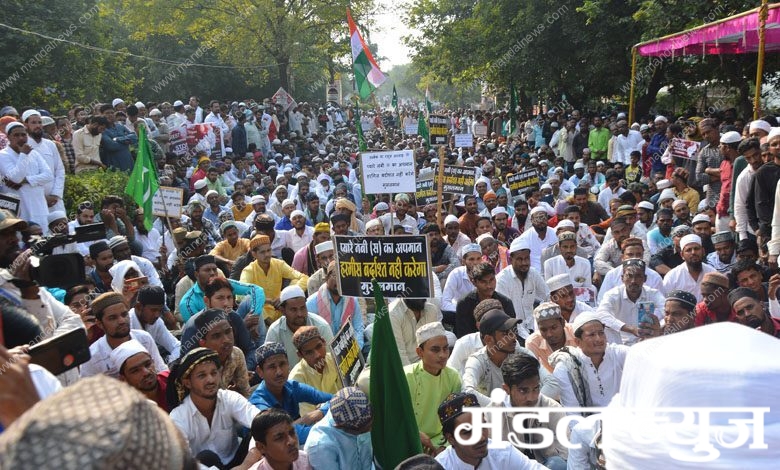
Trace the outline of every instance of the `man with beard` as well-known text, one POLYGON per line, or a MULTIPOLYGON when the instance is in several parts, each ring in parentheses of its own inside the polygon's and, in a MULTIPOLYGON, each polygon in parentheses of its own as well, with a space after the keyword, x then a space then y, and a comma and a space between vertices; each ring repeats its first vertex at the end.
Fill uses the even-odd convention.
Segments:
POLYGON ((465 213, 459 218, 460 230, 468 236, 470 240, 476 240, 476 226, 477 222, 480 217, 478 213, 478 206, 476 197, 472 195, 468 195, 464 197, 464 200, 465 213))
POLYGON ((313 229, 312 241, 298 250, 295 254, 292 265, 293 269, 298 271, 311 277, 319 268, 317 261, 316 246, 327 241, 330 237, 330 225, 326 222, 320 222, 313 229))
POLYGON ((106 167, 102 162, 99 155, 101 138, 101 134, 109 124, 108 120, 102 116, 91 116, 88 124, 73 133, 72 143, 75 155, 76 162, 75 171, 76 174, 86 171, 93 170, 100 168, 105 169, 106 167))
POLYGON ((514 214, 511 223, 511 227, 517 230, 519 234, 524 233, 530 226, 530 220, 528 219, 529 207, 529 202, 519 197, 514 203, 514 214))
MULTIPOLYGON (((593 277, 594 284, 600 285, 604 277, 610 270, 618 266, 622 260, 622 243, 630 237, 631 226, 625 218, 621 217, 616 217, 610 224, 612 238, 601 246, 594 259, 594 268, 596 272, 593 277)), ((644 261, 648 262, 650 257, 649 250, 642 239, 644 251, 644 261)))
POLYGON ((217 353, 207 348, 196 348, 187 354, 172 372, 174 393, 169 393, 178 406, 170 412, 171 419, 187 440, 191 451, 202 465, 220 468, 232 468, 241 463, 246 455, 250 440, 249 435, 239 442, 238 429, 251 427, 252 421, 261 411, 238 393, 220 388, 221 364, 217 353))
POLYGON ((57 211, 65 211, 64 203, 62 200, 64 190, 65 176, 65 168, 57 146, 53 141, 44 137, 41 114, 35 110, 27 110, 22 115, 22 120, 27 130, 28 136, 27 144, 42 157, 49 167, 54 178, 52 181, 44 184, 44 189, 46 201, 50 212, 57 211))
POLYGON ((333 333, 329 324, 319 315, 309 312, 306 305, 306 298, 303 290, 298 285, 290 285, 280 292, 279 305, 282 315, 269 326, 266 338, 266 343, 274 342, 283 344, 290 364, 298 363, 297 349, 293 342, 293 334, 301 327, 307 325, 316 327, 324 339, 328 342, 333 338, 333 333))
POLYGON ((508 227, 507 224, 509 215, 506 209, 502 207, 497 207, 490 211, 494 226, 493 235, 496 240, 504 246, 508 248, 513 240, 519 236, 520 236, 520 232, 516 229, 512 227, 508 227))
POLYGON ((307 220, 303 211, 296 209, 291 212, 290 216, 290 220, 292 227, 288 230, 284 231, 285 246, 293 252, 293 257, 288 263, 293 264, 295 255, 299 250, 304 249, 312 242, 314 233, 314 227, 307 225, 307 220))
POLYGON ((564 273, 569 273, 574 282, 574 287, 591 287, 591 269, 588 260, 576 255, 577 247, 576 233, 566 231, 558 235, 558 245, 561 254, 548 259, 544 263, 544 276, 546 280, 556 275, 564 273))
POLYGON ((121 344, 131 340, 137 340, 150 354, 158 371, 168 370, 151 335, 142 330, 131 330, 129 313, 122 294, 114 292, 106 292, 97 297, 91 304, 91 312, 95 319, 97 324, 106 334, 90 346, 91 359, 80 367, 81 378, 101 374, 116 378, 119 374, 119 369, 115 367, 110 358, 111 351, 121 344))
POLYGON ((638 215, 638 219, 635 223, 631 231, 632 234, 640 238, 647 239, 647 233, 657 226, 654 222, 655 208, 651 202, 647 201, 641 201, 636 205, 636 210, 638 215))
POLYGON ((730 284, 728 277, 718 272, 715 272, 704 275, 701 287, 702 300, 695 305, 695 313, 694 326, 701 326, 712 323, 728 321, 736 321, 728 299, 730 284))
POLYGON ((417 222, 415 218, 408 214, 408 212, 410 205, 410 197, 406 194, 402 193, 395 196, 395 213, 389 213, 380 217, 385 228, 385 233, 392 233, 393 226, 400 225, 407 229, 410 229, 412 235, 417 235, 419 232, 417 226, 417 222))
MULTIPOLYGON (((580 206, 576 204, 572 204, 564 209, 564 214, 566 219, 572 222, 577 236, 577 243, 578 249, 582 254, 577 253, 586 259, 591 260, 601 245, 592 229, 586 224, 581 221, 581 210, 580 206)), ((556 227, 556 232, 563 224, 565 220, 561 220, 556 227)))
POLYGON ((771 316, 759 298, 756 292, 751 289, 740 287, 729 293, 728 298, 736 317, 736 321, 745 326, 762 331, 775 337, 780 338, 780 320, 771 316))
MULTIPOLYGON (((462 444, 463 439, 470 439, 474 430, 470 429, 459 433, 460 439, 457 439, 455 429, 467 423, 472 423, 474 419, 470 412, 464 411, 464 407, 478 407, 477 398, 473 394, 461 393, 452 393, 438 406, 438 413, 441 424, 442 434, 449 446, 436 456, 436 461, 445 469, 477 468, 481 466, 485 468, 498 469, 538 470, 548 468, 535 461, 529 459, 509 443, 489 440, 489 430, 487 426, 481 428, 482 438, 475 443, 470 445, 462 444)), ((424 468, 434 468, 428 465, 424 468)))
POLYGON ((329 325, 334 336, 348 321, 351 321, 355 332, 355 337, 361 349, 364 345, 363 333, 364 329, 362 310, 356 298, 352 297, 344 297, 340 295, 338 287, 338 275, 336 267, 336 261, 332 259, 327 266, 325 282, 317 291, 309 296, 306 302, 306 307, 309 312, 316 312, 329 325))
MULTIPOLYGON (((531 356, 524 354, 513 353, 503 362, 501 369, 503 380, 502 388, 505 393, 506 397, 500 405, 509 408, 517 407, 562 408, 559 403, 541 392, 540 367, 540 362, 544 363, 545 359, 541 361, 531 356)), ((566 470, 566 461, 568 457, 568 449, 556 441, 547 447, 523 450, 526 456, 535 460, 552 470, 566 470)), ((566 415, 562 412, 557 413, 553 412, 544 423, 532 418, 525 423, 525 429, 545 428, 555 432, 559 421, 566 415)), ((502 431, 503 440, 508 441, 509 432, 514 432, 512 424, 514 418, 517 414, 510 411, 503 418, 502 431)), ((535 432, 530 433, 517 433, 517 439, 525 444, 540 445, 543 437, 535 432)), ((566 333, 571 336, 571 345, 575 345, 573 333, 566 333)), ((563 346, 562 342, 556 350, 563 346)))
POLYGON ((556 244, 558 240, 556 235, 554 229, 548 226, 548 215, 544 208, 537 206, 532 209, 530 213, 533 230, 525 231, 518 239, 524 240, 530 248, 531 252, 531 266, 541 273, 542 267, 541 259, 542 251, 547 247, 556 244))
MULTIPOLYGON (((562 309, 557 303, 548 301, 540 304, 534 310, 534 319, 538 330, 531 334, 526 341, 526 346, 542 364, 548 372, 552 373, 553 369, 548 360, 551 354, 565 346, 576 346, 575 338, 570 324, 562 317, 562 309)), ((561 279, 562 275, 555 280, 561 279)))
POLYGON ((707 207, 714 209, 717 205, 721 189, 720 168, 723 156, 720 146, 721 140, 721 136, 717 126, 715 120, 708 118, 699 122, 698 126, 700 133, 703 138, 702 145, 698 153, 696 160, 695 174, 696 186, 707 188, 705 199, 707 203, 707 207))
POLYGON ((223 309, 215 308, 209 308, 197 316, 194 321, 195 326, 198 332, 198 345, 209 349, 217 353, 222 367, 221 373, 220 388, 234 391, 248 398, 250 390, 248 373, 244 353, 235 345, 233 331, 227 315, 223 309))
POLYGON ((739 145, 738 150, 745 162, 740 162, 739 158, 735 161, 734 168, 734 178, 732 194, 733 198, 732 206, 734 221, 734 229, 737 233, 740 241, 748 239, 748 233, 755 233, 750 223, 750 214, 754 211, 747 204, 748 200, 753 199, 752 182, 753 178, 756 172, 764 163, 761 155, 761 145, 758 139, 750 138, 742 141, 739 145), (738 172, 740 166, 744 165, 746 161, 747 165, 744 171, 738 172))
POLYGON ((220 205, 220 194, 215 190, 211 189, 206 192, 206 206, 204 212, 204 217, 215 225, 219 226, 219 216, 222 212, 227 211, 227 207, 220 205))
POLYGON ((702 245, 705 255, 715 252, 712 240, 711 241, 712 229, 712 222, 709 216, 705 214, 697 214, 691 221, 693 233, 699 236, 702 241, 702 245))
POLYGON ((736 257, 735 250, 736 246, 733 232, 729 231, 723 231, 715 234, 711 237, 715 252, 709 253, 706 257, 706 262, 713 267, 719 272, 725 275, 729 274, 733 265, 736 261, 736 257))
MULTIPOLYGON (((621 247, 622 253, 621 264, 610 270, 604 278, 598 293, 597 300, 599 303, 606 292, 622 283, 623 266, 623 262, 629 259, 644 259, 645 248, 640 238, 630 237, 623 241, 621 247)), ((646 277, 646 284, 656 290, 661 290, 663 283, 661 276, 655 271, 647 266, 645 271, 646 277)))
POLYGON ((189 221, 184 226, 189 231, 199 231, 207 235, 209 239, 209 242, 207 248, 215 246, 217 242, 221 241, 221 236, 213 223, 209 220, 203 217, 204 211, 204 204, 198 201, 191 201, 189 204, 188 211, 189 221))
POLYGON ((139 391, 148 399, 157 403, 159 407, 167 412, 171 411, 166 398, 166 394, 169 370, 158 372, 150 354, 142 344, 134 339, 121 344, 111 351, 110 357, 113 367, 119 371, 119 379, 139 391))
POLYGON ((630 259, 623 262, 622 285, 614 287, 605 293, 597 308, 597 313, 602 315, 604 325, 616 331, 621 331, 622 344, 631 344, 641 338, 660 335, 660 320, 663 316, 664 295, 657 290, 646 286, 646 264, 640 259, 630 259), (649 309, 641 319, 639 311, 643 303, 651 305, 649 309))
POLYGON ((712 267, 703 263, 704 254, 701 239, 698 235, 691 234, 683 237, 680 241, 680 245, 681 255, 684 263, 671 270, 665 275, 662 292, 667 293, 676 289, 684 290, 692 293, 696 297, 697 301, 701 301, 702 297, 700 288, 704 275, 710 272, 718 272, 712 267))
POLYGON ((518 333, 520 337, 524 339, 528 337, 533 329, 532 318, 534 304, 543 301, 548 298, 549 292, 540 272, 531 266, 531 248, 528 242, 522 236, 514 240, 509 250, 510 261, 511 265, 503 269, 496 277, 496 291, 512 301, 513 315, 521 321, 518 333))
POLYGON ((458 219, 455 215, 449 214, 444 218, 444 224, 446 236, 445 241, 452 249, 454 253, 461 254, 462 248, 471 243, 470 238, 460 230, 460 223, 458 219))
POLYGON ((5 132, 9 141, 8 145, 0 151, 0 177, 5 188, 5 192, 20 199, 18 214, 21 219, 34 222, 43 227, 48 226, 48 219, 49 209, 46 191, 47 186, 52 182, 54 177, 49 165, 43 157, 28 144, 29 140, 25 126, 18 122, 11 122, 6 127, 5 132))

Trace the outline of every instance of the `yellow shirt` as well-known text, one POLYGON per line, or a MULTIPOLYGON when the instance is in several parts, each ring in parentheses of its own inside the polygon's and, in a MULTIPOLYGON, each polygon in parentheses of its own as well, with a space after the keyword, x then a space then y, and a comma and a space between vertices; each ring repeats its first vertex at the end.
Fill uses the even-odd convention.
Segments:
POLYGON ((244 221, 253 211, 253 206, 246 204, 243 210, 238 211, 236 206, 233 206, 231 209, 234 216, 234 220, 240 221, 244 221))
MULTIPOLYGON (((326 353, 324 369, 322 375, 313 368, 302 358, 292 369, 288 379, 309 385, 323 392, 334 394, 340 390, 343 386, 338 374, 336 363, 330 352, 326 353)), ((299 405, 301 416, 318 408, 317 405, 301 402, 299 405)))
POLYGON ((240 256, 248 252, 250 245, 250 240, 243 238, 239 238, 235 247, 232 247, 227 240, 220 241, 212 250, 210 254, 222 257, 234 261, 240 256))
MULTIPOLYGON (((292 268, 283 261, 272 257, 267 274, 255 260, 244 268, 240 277, 240 281, 260 286, 264 289, 267 300, 278 299, 281 293, 283 280, 286 279, 296 283, 305 293, 307 287, 308 277, 292 268)), ((264 310, 264 317, 273 321, 280 317, 281 313, 274 308, 272 304, 266 303, 264 310)))
POLYGON ((686 187, 685 191, 679 192, 675 189, 674 192, 677 197, 686 201, 689 207, 690 214, 696 214, 698 211, 698 207, 700 200, 698 192, 689 187, 686 187))

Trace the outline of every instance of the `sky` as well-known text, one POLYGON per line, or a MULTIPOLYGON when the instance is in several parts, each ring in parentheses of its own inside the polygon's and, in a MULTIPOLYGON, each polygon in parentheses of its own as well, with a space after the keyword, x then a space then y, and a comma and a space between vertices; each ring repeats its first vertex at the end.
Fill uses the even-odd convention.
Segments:
POLYGON ((381 69, 386 73, 394 66, 409 63, 411 52, 409 48, 401 42, 401 37, 410 34, 411 30, 401 21, 401 13, 396 11, 403 8, 406 2, 395 0, 377 0, 377 3, 380 7, 380 14, 376 16, 376 27, 371 32, 371 41, 378 45, 378 54, 386 58, 379 63, 381 69))

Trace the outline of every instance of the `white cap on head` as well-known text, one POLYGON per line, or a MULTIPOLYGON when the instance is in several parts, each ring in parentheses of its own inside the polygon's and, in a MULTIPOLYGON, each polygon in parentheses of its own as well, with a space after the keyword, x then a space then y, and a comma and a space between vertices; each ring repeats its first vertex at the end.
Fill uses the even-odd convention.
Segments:
POLYGON ((667 179, 663 179, 656 182, 656 187, 657 189, 662 191, 663 190, 671 187, 671 181, 667 179))
POLYGON ((460 251, 460 256, 463 257, 467 254, 470 253, 476 253, 480 254, 482 253, 480 245, 476 243, 470 243, 463 246, 460 251))
POLYGON ((50 224, 55 221, 62 219, 67 219, 67 214, 63 211, 54 211, 50 213, 49 213, 47 217, 47 222, 50 224))
POLYGON ((533 311, 534 318, 537 322, 545 320, 558 318, 562 318, 561 309, 559 305, 553 302, 547 301, 538 305, 533 311))
POLYGON ((500 214, 508 214, 507 210, 503 207, 499 206, 491 210, 491 217, 495 217, 500 214))
POLYGON ((692 220, 691 224, 692 226, 698 223, 703 222, 712 223, 711 219, 708 215, 704 214, 697 214, 692 220))
POLYGON ((122 343, 111 351, 109 359, 114 370, 119 371, 127 359, 140 353, 144 353, 149 354, 146 348, 138 341, 134 339, 122 343))
POLYGON ((749 130, 752 131, 758 129, 762 130, 768 133, 770 132, 772 128, 770 124, 766 121, 759 119, 760 120, 752 121, 749 126, 749 130))
POLYGON ((556 291, 564 287, 573 285, 570 273, 563 273, 552 277, 547 280, 546 283, 550 292, 556 291))
POLYGON ((639 126, 639 131, 642 132, 648 131, 650 128, 650 126, 646 124, 643 124, 639 126))
POLYGON ((290 219, 291 219, 297 216, 300 216, 305 218, 305 215, 303 211, 297 209, 293 211, 292 211, 290 215, 290 219))
POLYGON ((570 228, 574 229, 576 228, 574 222, 568 219, 564 219, 559 222, 558 223, 555 228, 556 231, 562 228, 570 228))
POLYGON ((488 239, 492 240, 495 240, 491 233, 484 233, 476 238, 475 241, 478 244, 482 243, 480 242, 488 239))
POLYGON ((661 122, 667 123, 668 121, 668 120, 665 116, 659 115, 654 119, 654 123, 658 123, 661 122))
POLYGON ((659 203, 667 199, 676 199, 676 196, 673 189, 671 188, 665 188, 661 193, 658 199, 659 203))
POLYGON ((315 254, 318 255, 322 254, 324 252, 328 251, 332 251, 334 248, 333 242, 329 240, 324 242, 320 243, 315 246, 315 254))
POLYGON ((30 109, 25 111, 24 111, 21 117, 22 122, 26 122, 30 117, 36 115, 40 117, 41 116, 40 112, 34 109, 30 109))
POLYGON ((687 245, 692 244, 697 244, 701 246, 702 242, 701 238, 697 235, 693 234, 688 234, 681 238, 680 243, 680 247, 681 251, 684 250, 687 245))
POLYGON ((21 122, 15 121, 8 123, 5 128, 5 131, 6 135, 9 135, 13 129, 17 127, 22 127, 23 129, 24 125, 21 122))
POLYGON ((624 119, 626 118, 626 114, 623 112, 621 112, 617 114, 617 119, 624 119))
POLYGON ((184 104, 181 100, 177 100, 173 102, 173 107, 177 107, 185 105, 184 104))
POLYGON ((138 101, 138 102, 135 103, 135 106, 138 108, 146 108, 146 107, 143 102, 138 101))
POLYGON ((197 191, 197 189, 201 189, 207 186, 207 178, 203 178, 201 179, 200 179, 193 184, 193 186, 197 191))
POLYGON ((531 250, 531 246, 529 241, 525 238, 521 237, 516 237, 512 242, 509 249, 509 253, 512 254, 518 251, 525 250, 531 250))
POLYGON ((545 215, 549 215, 547 210, 539 204, 530 211, 529 216, 532 216, 538 213, 544 213, 545 215))
POLYGON ((577 160, 574 165, 574 168, 575 170, 580 169, 585 169, 585 166, 581 160, 577 160))
POLYGON ((417 345, 419 346, 426 341, 433 338, 442 336, 447 337, 446 331, 443 326, 441 322, 432 322, 423 325, 416 329, 416 337, 417 345))
MULTIPOLYGON (((541 185, 540 190, 552 190, 552 186, 549 183, 545 183, 541 185)), ((552 179, 554 178, 550 178, 548 179, 552 179)), ((556 178, 555 178, 556 180, 558 179, 556 178)))
POLYGON ((647 201, 640 201, 638 204, 638 208, 641 208, 653 212, 655 209, 654 205, 651 202, 647 201))
POLYGON ((683 199, 675 199, 675 200, 672 205, 673 208, 675 208, 679 206, 688 206, 688 202, 683 199))
POLYGON ((284 208, 290 206, 295 206, 296 202, 292 199, 286 199, 282 201, 282 208, 284 208))
POLYGON ((206 198, 211 197, 209 196, 213 195, 219 196, 219 193, 215 190, 210 190, 206 192, 206 198))
POLYGON ((114 98, 116 99, 112 100, 112 107, 115 107, 120 104, 124 104, 124 102, 123 100, 119 98, 114 98))
POLYGON ((261 203, 265 203, 266 201, 265 197, 261 195, 253 195, 250 200, 250 204, 254 205, 255 204, 261 203))
POLYGON ((581 313, 576 317, 572 323, 572 332, 575 333, 585 324, 593 321, 597 321, 603 324, 602 316, 594 311, 587 311, 581 313))
POLYGON ((303 290, 299 286, 295 285, 290 285, 285 288, 281 291, 280 298, 280 303, 284 303, 286 301, 290 299, 297 298, 305 298, 305 294, 303 290))
POLYGON ((774 139, 776 137, 780 136, 780 127, 772 127, 767 137, 767 141, 774 139))
POLYGON ((454 223, 459 223, 459 222, 458 218, 454 215, 453 214, 449 214, 445 217, 444 222, 444 224, 445 226, 451 223, 456 222, 454 223))
POLYGON ((720 143, 732 144, 741 142, 742 138, 738 132, 734 131, 729 131, 720 136, 720 143))

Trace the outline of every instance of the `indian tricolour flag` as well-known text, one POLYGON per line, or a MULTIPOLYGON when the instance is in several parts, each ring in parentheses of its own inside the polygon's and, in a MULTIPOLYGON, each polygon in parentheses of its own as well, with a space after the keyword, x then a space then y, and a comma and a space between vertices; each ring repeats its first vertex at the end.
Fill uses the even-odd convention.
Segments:
POLYGON ((347 15, 350 33, 353 62, 353 68, 355 79, 356 88, 361 99, 365 99, 369 97, 372 92, 388 79, 380 70, 377 64, 359 32, 348 8, 347 15))

